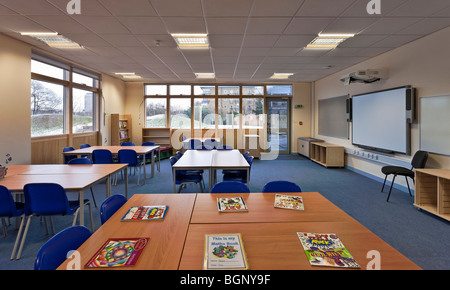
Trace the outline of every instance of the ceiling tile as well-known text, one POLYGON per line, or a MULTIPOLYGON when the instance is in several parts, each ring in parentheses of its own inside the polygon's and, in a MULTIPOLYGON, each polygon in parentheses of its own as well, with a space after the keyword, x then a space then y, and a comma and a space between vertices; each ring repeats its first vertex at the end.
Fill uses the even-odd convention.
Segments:
POLYGON ((179 16, 183 17, 188 16, 203 16, 202 6, 201 4, 201 0, 186 0, 182 1, 166 0, 150 0, 153 7, 160 16, 179 16))
POLYGON ((211 48, 217 48, 236 47, 241 47, 243 39, 243 35, 230 35, 217 34, 213 35, 208 36, 211 48))
POLYGON ((6 7, 2 5, 0 5, 0 15, 12 15, 17 14, 17 13, 6 7))
POLYGON ((413 25, 407 27, 399 31, 398 30, 398 34, 417 34, 426 35, 432 33, 450 26, 450 18, 427 18, 413 24, 413 25))
POLYGON ((142 44, 141 42, 132 35, 128 34, 99 34, 100 38, 101 37, 105 40, 110 43, 114 46, 141 46, 142 44))
POLYGON ((44 26, 37 23, 29 19, 24 16, 18 15, 4 15, 0 17, 0 29, 3 31, 8 31, 8 30, 19 33, 20 32, 55 32, 51 29, 49 29, 44 26))
POLYGON ((147 0, 128 0, 124 1, 110 0, 98 0, 102 5, 106 7, 108 11, 110 11, 113 15, 118 16, 157 16, 157 15, 153 8, 147 0))
MULTIPOLYGON (((111 16, 112 14, 102 5, 97 1, 95 0, 90 0, 88 1, 81 1, 81 14, 87 16, 91 15, 100 16, 111 16)), ((47 2, 51 3, 62 11, 66 11, 69 0, 47 0, 47 2)))
POLYGON ((293 16, 300 7, 303 4, 304 0, 276 0, 278 1, 271 0, 259 0, 254 3, 251 16, 293 16))
POLYGON ((261 17, 252 17, 249 22, 246 33, 249 34, 281 34, 285 30, 287 26, 290 22, 291 18, 279 17, 273 17, 269 18, 261 17))
POLYGON ((205 17, 223 16, 227 17, 234 16, 248 16, 250 12, 252 6, 253 0, 225 0, 227 1, 219 0, 208 0, 204 1, 205 11, 205 17))
POLYGON ((372 15, 368 14, 367 10, 367 6, 369 2, 368 0, 366 1, 356 1, 345 11, 339 16, 344 17, 363 17, 380 18, 387 15, 403 4, 410 0, 397 0, 381 1, 382 5, 381 6, 381 15, 375 15, 377 14, 372 15))
POLYGON ((339 0, 338 2, 335 0, 306 0, 299 11, 296 15, 299 16, 313 17, 322 16, 338 16, 355 2, 355 0, 339 0))
POLYGON ((44 0, 35 0, 31 1, 27 0, 2 0, 0 4, 1 4, 14 11, 20 14, 27 15, 60 15, 64 13, 65 9, 62 11, 58 8, 44 0))
POLYGON ((394 48, 408 43, 421 37, 422 36, 416 35, 394 35, 392 36, 386 37, 386 38, 372 45, 372 47, 389 47, 394 48))
POLYGON ((246 28, 247 22, 248 17, 211 17, 206 19, 208 34, 244 34, 246 28))
POLYGON ((362 31, 372 24, 378 20, 374 18, 367 17, 363 18, 338 18, 327 26, 321 33, 352 33, 356 34, 362 31))
POLYGON ((284 34, 311 34, 316 35, 326 28, 335 18, 307 18, 295 17, 285 31, 284 34))
POLYGON ((376 21, 361 32, 366 35, 369 34, 384 34, 386 35, 393 34, 401 30, 410 26, 419 21, 417 18, 396 18, 386 17, 376 21))
POLYGON ((163 23, 159 17, 118 17, 118 19, 122 25, 124 25, 131 33, 136 34, 166 34, 167 32, 165 27, 163 23))
POLYGON ((420 0, 410 0, 391 12, 387 12, 387 15, 392 16, 410 16, 427 17, 437 13, 442 10, 450 7, 450 2, 447 0, 430 0, 426 1, 420 0))
POLYGON ((302 48, 304 47, 314 39, 317 35, 282 35, 278 40, 275 46, 276 47, 291 47, 302 48))
POLYGON ((204 19, 201 17, 164 17, 163 20, 166 26, 169 33, 206 33, 206 29, 204 19))
POLYGON ((90 31, 87 28, 80 24, 69 16, 63 15, 50 16, 46 15, 40 15, 36 16, 29 16, 30 19, 52 30, 61 34, 72 33, 86 33, 90 31))
POLYGON ((278 39, 280 37, 277 35, 247 35, 244 40, 244 42, 243 46, 246 47, 273 47, 278 39))
POLYGON ((80 23, 95 33, 100 34, 105 34, 112 33, 110 34, 125 33, 129 33, 129 30, 123 25, 114 17, 110 16, 103 16, 99 17, 93 16, 78 15, 74 15, 73 18, 80 23))

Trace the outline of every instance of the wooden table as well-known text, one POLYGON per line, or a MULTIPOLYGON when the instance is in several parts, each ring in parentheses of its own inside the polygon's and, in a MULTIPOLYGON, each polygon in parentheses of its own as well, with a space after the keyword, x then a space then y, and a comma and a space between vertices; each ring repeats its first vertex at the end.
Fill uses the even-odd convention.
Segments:
MULTIPOLYGON (((81 267, 88 261, 108 238, 150 237, 150 242, 134 267, 120 269, 165 269, 198 270, 202 269, 205 234, 241 233, 249 264, 251 270, 296 270, 303 269, 326 270, 338 268, 311 266, 308 260, 296 232, 325 233, 335 233, 359 264, 365 270, 373 258, 367 256, 370 251, 377 251, 381 256, 381 270, 396 269, 420 269, 420 268, 358 222, 336 207, 318 193, 304 193, 294 194, 304 196, 305 211, 299 211, 273 208, 273 194, 253 193, 243 196, 249 208, 248 213, 229 213, 217 214, 216 196, 232 196, 237 194, 136 194, 84 243, 78 250, 81 256, 81 267), (163 205, 170 205, 164 221, 136 222, 121 222, 120 220, 131 206, 146 205, 163 205)), ((66 269, 67 261, 58 268, 66 269)))
MULTIPOLYGON (((29 183, 55 183, 59 184, 67 191, 75 191, 79 193, 79 197, 80 203, 84 198, 84 190, 89 187, 106 178, 106 193, 108 198, 111 192, 110 183, 111 185, 111 175, 127 167, 127 164, 99 164, 77 165, 51 165, 14 165, 10 166, 11 170, 4 179, 0 179, 0 184, 6 187, 13 192, 22 192, 25 185, 29 183)), ((80 205, 80 224, 84 226, 84 207, 80 205)), ((126 181, 125 186, 126 197, 128 195, 127 180, 127 174, 125 174, 126 181)))
POLYGON ((402 269, 421 269, 381 239, 357 222, 290 222, 268 223, 243 223, 195 224, 190 225, 180 264, 179 270, 201 270, 203 263, 203 253, 206 234, 241 233, 245 250, 247 255, 250 270, 329 270, 338 268, 311 266, 307 258, 296 232, 323 233, 335 233, 358 263, 362 269, 366 269, 368 262, 367 255, 369 251, 376 250, 381 254, 381 270, 402 269))
MULTIPOLYGON (((161 147, 158 145, 156 146, 93 146, 85 148, 73 150, 74 151, 63 152, 63 154, 68 155, 92 155, 92 152, 97 149, 105 149, 110 151, 113 155, 117 155, 119 150, 124 149, 130 149, 136 151, 137 154, 142 156, 145 165, 146 159, 146 155, 156 150, 161 147)), ((151 159, 151 177, 154 177, 155 155, 151 154, 152 158, 151 159)), ((146 168, 144 165, 144 185, 146 182, 146 168)), ((160 163, 160 152, 159 150, 158 160, 160 163)))
MULTIPOLYGON (((192 194, 172 195, 174 194, 135 194, 104 224, 77 250, 81 255, 81 270, 108 238, 130 238, 149 237, 150 240, 139 259, 136 265, 132 267, 123 267, 119 269, 140 270, 174 270, 178 269, 187 232, 188 231, 189 221, 196 195, 192 194), (168 205, 169 209, 163 221, 150 221, 124 222, 120 221, 131 206, 136 206, 139 205, 168 205)), ((69 261, 65 261, 58 269, 65 269, 69 261)))
MULTIPOLYGON (((241 153, 237 150, 187 150, 183 155, 173 166, 174 192, 176 192, 175 175, 176 170, 196 170, 201 169, 209 171, 209 191, 216 182, 216 169, 226 169, 247 170, 247 177, 249 181, 249 170, 250 166, 241 153)), ((247 186, 249 184, 247 180, 247 186)))
POLYGON ((353 219, 320 194, 316 192, 303 192, 301 193, 286 193, 290 195, 302 196, 305 209, 301 211, 280 209, 274 207, 274 201, 275 193, 252 193, 238 194, 234 193, 230 194, 198 194, 191 220, 191 224, 226 223, 259 223, 282 222, 325 221, 349 221, 353 219), (246 212, 239 212, 219 213, 217 207, 217 197, 235 197, 242 196, 249 210, 246 212))

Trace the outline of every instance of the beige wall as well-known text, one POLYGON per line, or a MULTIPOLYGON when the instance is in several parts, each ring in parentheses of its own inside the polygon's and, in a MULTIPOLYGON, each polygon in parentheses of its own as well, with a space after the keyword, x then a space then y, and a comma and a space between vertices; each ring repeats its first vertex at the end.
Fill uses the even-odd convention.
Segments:
MULTIPOLYGON (((320 80, 314 83, 315 96, 314 125, 315 137, 324 139, 330 142, 352 148, 351 140, 345 140, 318 135, 317 128, 317 104, 319 99, 337 96, 349 93, 351 95, 408 85, 415 87, 418 98, 445 94, 450 92, 449 74, 450 70, 450 28, 448 28, 381 55, 320 80), (346 86, 340 81, 340 77, 356 70, 371 69, 380 69, 382 68, 389 69, 389 78, 372 84, 352 84, 346 86)), ((380 171, 382 164, 360 159, 356 157, 348 156, 347 165, 379 177, 384 177, 380 171)), ((428 165, 431 167, 450 168, 450 157, 434 154, 430 154, 428 165)), ((413 153, 419 149, 419 128, 418 117, 412 125, 411 138, 411 152, 413 153)), ((409 162, 412 156, 397 155, 396 157, 409 162)))
POLYGON ((126 84, 121 80, 106 75, 102 75, 102 87, 103 99, 101 100, 103 111, 100 117, 101 145, 110 145, 111 139, 111 114, 117 113, 120 114, 125 114, 126 112, 125 108, 126 84))
POLYGON ((311 116, 312 112, 311 108, 311 83, 295 83, 293 87, 293 97, 291 103, 291 110, 292 114, 291 119, 291 153, 297 153, 297 139, 300 137, 311 137, 311 116), (296 108, 296 105, 302 105, 302 108, 296 108), (303 125, 300 125, 299 122, 302 122, 303 125))
POLYGON ((31 55, 31 48, 23 43, 2 35, 0 35, 0 138, 0 164, 4 165, 23 164, 31 163, 31 139, 30 134, 31 114, 30 107, 31 67, 30 63, 31 55), (5 164, 7 154, 12 155, 12 160, 9 164, 5 164))

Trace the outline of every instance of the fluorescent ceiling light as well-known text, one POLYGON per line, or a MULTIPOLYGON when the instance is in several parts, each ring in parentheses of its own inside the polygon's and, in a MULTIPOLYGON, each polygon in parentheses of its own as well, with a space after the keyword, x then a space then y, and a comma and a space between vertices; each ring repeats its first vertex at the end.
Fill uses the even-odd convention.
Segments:
POLYGON ((215 78, 215 74, 213 73, 195 73, 196 77, 200 79, 206 79, 215 78))
POLYGON ((141 76, 135 75, 123 75, 123 78, 126 79, 141 79, 141 76))
POLYGON ((51 47, 60 48, 82 48, 79 44, 67 38, 62 35, 60 35, 56 32, 46 33, 48 32, 24 32, 20 35, 28 36, 45 43, 51 47))
POLYGON ((207 34, 171 34, 180 49, 192 48, 196 49, 197 48, 209 48, 209 43, 208 39, 207 34))
POLYGON ((275 73, 269 78, 274 79, 287 79, 291 76, 295 74, 293 73, 275 73))
POLYGON ((325 49, 333 49, 335 48, 345 40, 354 36, 354 34, 319 34, 311 43, 306 46, 306 48, 325 49))
POLYGON ((118 75, 127 76, 132 76, 136 74, 133 72, 119 72, 114 74, 118 75))

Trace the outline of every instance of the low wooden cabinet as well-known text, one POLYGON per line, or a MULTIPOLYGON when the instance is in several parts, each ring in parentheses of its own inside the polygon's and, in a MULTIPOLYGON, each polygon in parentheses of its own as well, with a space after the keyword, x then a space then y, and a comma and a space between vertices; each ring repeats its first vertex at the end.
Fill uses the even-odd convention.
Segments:
POLYGON ((159 145, 162 147, 170 147, 171 145, 171 129, 169 128, 143 128, 142 131, 142 142, 153 142, 157 145, 159 145))
POLYGON ((312 143, 315 142, 325 142, 322 140, 309 137, 301 137, 297 139, 297 150, 298 154, 300 154, 306 157, 310 158, 311 146, 312 143))
POLYGON ((450 170, 440 169, 415 169, 415 188, 414 205, 419 208, 425 210, 446 220, 450 220, 450 170))
POLYGON ((345 150, 343 146, 341 146, 324 142, 319 142, 317 143, 311 143, 311 147, 310 158, 313 161, 326 167, 344 167, 345 163, 344 156, 345 150))

